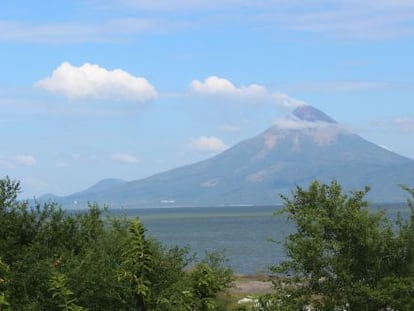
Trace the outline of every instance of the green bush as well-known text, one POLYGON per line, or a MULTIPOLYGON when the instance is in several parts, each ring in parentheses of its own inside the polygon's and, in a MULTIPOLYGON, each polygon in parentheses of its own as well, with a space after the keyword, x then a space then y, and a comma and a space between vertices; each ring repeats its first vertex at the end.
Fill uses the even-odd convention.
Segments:
POLYGON ((156 310, 205 310, 203 306, 215 304, 216 295, 230 280, 230 271, 221 267, 221 258, 205 261, 194 268, 193 272, 187 272, 188 266, 191 262, 188 249, 175 247, 165 248, 159 242, 145 236, 144 227, 138 219, 116 218, 107 216, 105 210, 92 203, 87 212, 76 214, 68 214, 53 202, 37 203, 30 207, 27 201, 18 201, 17 196, 20 190, 19 183, 6 177, 0 180, 0 310, 94 310, 156 310), (201 286, 204 277, 206 281, 205 285, 201 286), (208 273, 195 273, 202 270, 208 273))
MULTIPOLYGON (((274 310, 297 310, 306 305, 311 305, 318 310, 383 310, 387 309, 400 310, 412 310, 414 306, 414 213, 412 201, 408 201, 412 216, 403 221, 400 217, 395 224, 387 218, 384 212, 373 212, 364 198, 369 189, 345 194, 338 182, 334 181, 329 185, 313 182, 307 190, 297 186, 290 199, 283 195, 284 207, 281 213, 286 213, 289 220, 296 224, 296 231, 288 236, 285 243, 285 249, 289 259, 272 269, 281 276, 275 283, 278 292, 271 297, 274 310)), ((405 189, 413 196, 414 190, 405 189)))

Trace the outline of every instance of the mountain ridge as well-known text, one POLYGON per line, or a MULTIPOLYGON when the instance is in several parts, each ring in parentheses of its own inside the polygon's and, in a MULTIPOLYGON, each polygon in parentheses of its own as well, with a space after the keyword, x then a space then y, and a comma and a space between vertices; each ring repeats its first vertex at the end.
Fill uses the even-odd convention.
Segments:
POLYGON ((414 161, 378 146, 343 128, 333 119, 310 105, 297 109, 288 117, 277 122, 272 126, 256 136, 242 141, 221 153, 205 160, 140 179, 111 185, 100 191, 84 191, 58 199, 63 206, 74 207, 73 202, 77 202, 76 206, 83 206, 88 201, 102 203, 117 207, 146 207, 252 205, 271 205, 280 203, 278 194, 289 194, 295 185, 305 186, 316 179, 326 183, 336 178, 347 190, 358 190, 368 185, 373 188, 367 198, 376 202, 404 201, 404 194, 397 184, 413 185, 414 161))

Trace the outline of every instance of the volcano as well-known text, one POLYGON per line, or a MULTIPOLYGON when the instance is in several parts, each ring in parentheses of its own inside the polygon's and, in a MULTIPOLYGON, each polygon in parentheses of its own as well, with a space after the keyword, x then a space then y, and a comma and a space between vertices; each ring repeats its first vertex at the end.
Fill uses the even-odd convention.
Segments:
POLYGON ((110 183, 103 187, 91 187, 92 191, 87 190, 57 199, 64 206, 73 207, 73 202, 77 202, 77 207, 83 206, 89 201, 108 204, 117 207, 133 207, 192 206, 271 205, 280 204, 279 194, 289 194, 295 185, 306 186, 315 180, 326 182, 336 179, 347 191, 358 190, 368 185, 372 188, 367 198, 375 203, 405 201, 405 195, 399 185, 414 186, 414 160, 399 155, 370 142, 340 126, 334 119, 312 106, 301 106, 266 130, 255 137, 243 141, 212 158, 187 166, 181 167, 143 179, 127 182, 110 183))

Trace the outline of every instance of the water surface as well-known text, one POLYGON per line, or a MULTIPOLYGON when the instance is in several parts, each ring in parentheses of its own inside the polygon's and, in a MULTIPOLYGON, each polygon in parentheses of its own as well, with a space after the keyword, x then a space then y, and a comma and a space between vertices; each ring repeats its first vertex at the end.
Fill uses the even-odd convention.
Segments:
MULTIPOLYGON (((295 229, 293 225, 286 222, 285 216, 273 216, 274 212, 281 208, 274 206, 267 206, 263 207, 245 207, 167 208, 115 210, 110 211, 115 214, 123 214, 129 217, 139 216, 148 230, 148 234, 159 240, 166 246, 173 246, 177 245, 182 247, 189 246, 193 252, 197 252, 198 258, 202 258, 206 251, 225 250, 225 254, 228 259, 228 263, 236 273, 248 274, 261 273, 269 273, 269 266, 275 265, 286 259, 283 249, 283 243, 275 243, 275 241, 283 242, 286 236, 295 229)), ((399 211, 404 218, 410 214, 406 204, 390 205, 375 206, 372 210, 386 209, 388 218, 395 220, 399 211)))

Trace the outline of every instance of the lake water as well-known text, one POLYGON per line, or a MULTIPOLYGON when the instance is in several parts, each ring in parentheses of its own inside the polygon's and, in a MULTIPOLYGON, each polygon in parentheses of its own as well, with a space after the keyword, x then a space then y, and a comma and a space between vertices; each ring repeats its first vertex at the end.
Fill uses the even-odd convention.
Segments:
MULTIPOLYGON (((284 216, 272 216, 278 207, 272 206, 270 207, 236 207, 182 208, 136 209, 131 209, 120 211, 111 211, 116 214, 121 213, 129 217, 139 216, 148 230, 147 234, 151 235, 167 246, 189 246, 193 252, 197 252, 198 258, 202 258, 206 251, 224 250, 228 263, 236 273, 246 274, 263 273, 269 273, 268 267, 280 263, 285 257, 281 243, 278 244, 270 240, 282 242, 287 235, 293 230, 293 225, 287 224, 284 216)), ((394 220, 397 212, 402 212, 403 216, 409 215, 406 206, 399 205, 397 206, 381 206, 388 209, 387 215, 394 220)))
POLYGON ((281 245, 269 240, 276 240, 281 241, 290 228, 282 216, 275 217, 273 214, 277 207, 213 207, 210 208, 170 208, 148 209, 134 209, 122 211, 128 216, 139 216, 148 230, 147 234, 151 235, 167 246, 189 246, 192 252, 196 252, 198 258, 203 258, 206 251, 224 250, 228 263, 237 274, 269 273, 268 267, 279 263, 284 257, 281 245))

